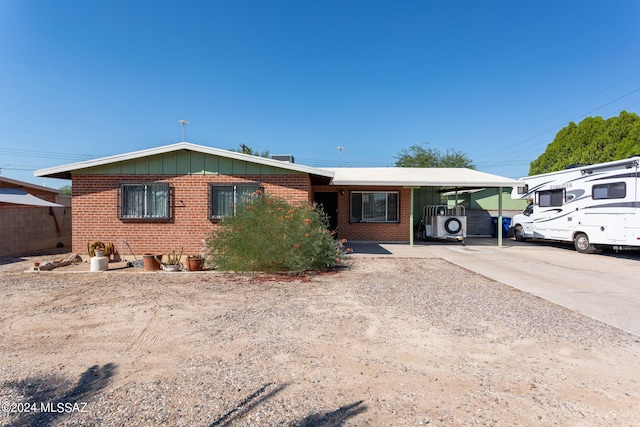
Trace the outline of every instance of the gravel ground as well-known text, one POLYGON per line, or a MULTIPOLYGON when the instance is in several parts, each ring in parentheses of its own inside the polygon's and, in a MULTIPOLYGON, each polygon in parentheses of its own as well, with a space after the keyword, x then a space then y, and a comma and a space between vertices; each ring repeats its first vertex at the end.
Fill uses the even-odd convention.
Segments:
POLYGON ((63 267, 53 272, 25 273, 32 260, 0 265, 0 424, 4 426, 247 426, 264 425, 283 426, 520 425, 627 426, 640 425, 640 338, 437 259, 353 258, 345 269, 327 274, 292 277, 198 273, 143 273, 136 269, 80 274, 77 268, 63 267))

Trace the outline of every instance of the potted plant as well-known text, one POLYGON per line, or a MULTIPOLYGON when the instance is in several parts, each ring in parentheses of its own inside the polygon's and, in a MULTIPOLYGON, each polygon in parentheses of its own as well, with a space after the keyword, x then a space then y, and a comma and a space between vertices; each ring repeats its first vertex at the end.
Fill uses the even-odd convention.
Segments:
POLYGON ((183 269, 183 265, 181 261, 183 249, 181 248, 179 254, 174 250, 169 254, 167 256, 167 261, 165 262, 162 261, 162 257, 159 259, 155 257, 157 261, 161 264, 161 268, 165 271, 170 272, 175 272, 179 271, 183 269))
POLYGON ((201 254, 197 254, 199 255, 189 255, 186 257, 187 265, 188 270, 193 271, 201 271, 204 269, 205 259, 203 255, 201 254))
POLYGON ((187 267, 189 271, 203 271, 205 264, 205 255, 207 247, 206 245, 206 241, 202 239, 202 244, 203 246, 199 254, 195 255, 189 255, 186 257, 187 267))
POLYGON ((106 244, 100 241, 95 241, 93 242, 88 242, 87 245, 88 253, 90 257, 99 257, 106 256, 108 259, 115 252, 113 243, 108 243, 106 244))

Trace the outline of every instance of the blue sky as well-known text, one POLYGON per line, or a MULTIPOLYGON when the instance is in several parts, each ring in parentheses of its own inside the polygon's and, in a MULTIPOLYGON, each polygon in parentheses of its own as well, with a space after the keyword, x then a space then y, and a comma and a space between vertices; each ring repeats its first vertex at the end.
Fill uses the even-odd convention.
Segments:
POLYGON ((347 0, 243 1, 0 0, 0 172, 4 176, 57 188, 69 182, 35 178, 32 170, 174 143, 182 140, 181 120, 187 120, 186 141, 229 150, 244 144, 276 154, 294 154, 297 163, 320 167, 343 166, 392 166, 400 150, 422 143, 444 152, 451 148, 468 154, 479 170, 513 178, 527 176, 529 163, 540 155, 562 127, 588 116, 614 117, 621 111, 640 111, 640 4, 637 0, 595 1, 351 1, 347 0))

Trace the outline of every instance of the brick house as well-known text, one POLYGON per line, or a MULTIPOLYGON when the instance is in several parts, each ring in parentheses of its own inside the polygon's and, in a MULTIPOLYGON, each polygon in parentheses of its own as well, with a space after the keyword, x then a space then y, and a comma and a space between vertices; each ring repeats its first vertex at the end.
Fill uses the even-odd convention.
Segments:
POLYGON ((203 238, 214 232, 221 217, 233 214, 236 200, 244 194, 260 189, 266 194, 281 197, 291 202, 318 202, 331 217, 332 228, 337 228, 339 237, 353 240, 409 242, 416 222, 414 199, 421 203, 440 198, 439 189, 464 185, 474 187, 498 187, 515 185, 516 181, 467 169, 347 168, 315 168, 284 161, 243 154, 184 142, 165 146, 35 171, 37 176, 72 180, 73 252, 85 253, 87 241, 98 240, 112 242, 119 251, 124 240, 134 253, 163 252, 183 247, 185 254, 200 252, 203 238))

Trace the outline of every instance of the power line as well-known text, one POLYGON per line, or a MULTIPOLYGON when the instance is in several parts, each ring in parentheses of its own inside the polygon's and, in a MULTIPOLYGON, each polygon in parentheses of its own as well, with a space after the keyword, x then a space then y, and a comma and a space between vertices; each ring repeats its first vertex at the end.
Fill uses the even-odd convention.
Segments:
MULTIPOLYGON (((548 120, 553 117, 574 107, 600 94, 639 74, 640 74, 640 69, 623 78, 601 89, 577 102, 550 115, 545 118, 523 128, 503 138, 505 140, 510 138, 515 135, 523 133, 524 131, 548 120)), ((579 115, 568 121, 575 121, 586 116, 619 100, 639 91, 640 91, 640 87, 603 104, 585 113, 579 115)), ((557 131, 568 124, 566 121, 565 123, 556 125, 541 132, 535 135, 510 145, 510 147, 523 144, 552 131, 557 131)), ((502 150, 495 150, 497 151, 488 152, 484 155, 492 155, 505 152, 502 150)), ((635 106, 640 102, 630 105, 635 106)), ((623 109, 629 108, 628 106, 623 109)))
POLYGON ((30 150, 8 149, 0 149, 0 154, 4 154, 8 155, 25 157, 36 158, 51 158, 73 160, 88 160, 96 157, 91 155, 72 153, 63 153, 56 151, 54 152, 38 150, 30 150))

